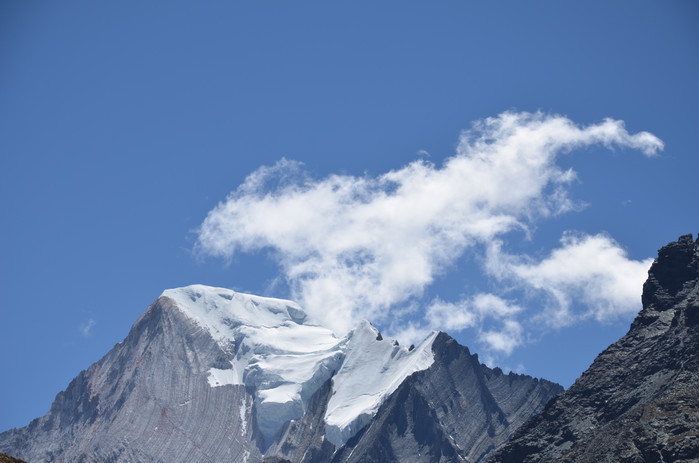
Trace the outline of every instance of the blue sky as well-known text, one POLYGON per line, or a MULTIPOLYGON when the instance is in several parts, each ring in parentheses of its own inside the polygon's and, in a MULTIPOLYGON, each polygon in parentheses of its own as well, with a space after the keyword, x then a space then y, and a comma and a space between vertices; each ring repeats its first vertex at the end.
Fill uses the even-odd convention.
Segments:
POLYGON ((641 287, 633 288, 660 245, 697 230, 696 210, 699 132, 699 7, 693 2, 423 2, 69 2, 8 1, 0 5, 0 230, 3 345, 0 361, 5 380, 0 386, 0 430, 22 425, 47 412, 56 393, 124 337, 135 320, 164 289, 198 283, 278 297, 296 297, 314 312, 350 322, 369 315, 385 332, 409 339, 431 328, 444 329, 491 363, 570 385, 602 349, 625 333, 640 303, 641 287))

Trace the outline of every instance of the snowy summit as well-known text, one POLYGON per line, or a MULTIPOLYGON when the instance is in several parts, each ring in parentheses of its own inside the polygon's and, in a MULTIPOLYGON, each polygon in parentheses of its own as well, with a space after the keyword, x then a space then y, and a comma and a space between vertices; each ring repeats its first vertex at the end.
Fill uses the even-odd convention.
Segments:
POLYGON ((169 298, 179 310, 209 334, 229 356, 227 364, 209 370, 207 379, 211 388, 232 385, 243 385, 254 390, 257 421, 266 442, 271 442, 286 421, 302 418, 310 398, 324 382, 332 378, 332 393, 325 416, 326 438, 336 446, 343 444, 370 421, 384 400, 412 373, 428 368, 434 361, 431 347, 437 333, 433 333, 414 349, 399 346, 395 340, 382 338, 378 330, 365 320, 344 337, 338 337, 328 328, 321 326, 307 315, 300 306, 292 301, 260 297, 236 292, 228 289, 193 285, 164 291, 160 298, 169 298))

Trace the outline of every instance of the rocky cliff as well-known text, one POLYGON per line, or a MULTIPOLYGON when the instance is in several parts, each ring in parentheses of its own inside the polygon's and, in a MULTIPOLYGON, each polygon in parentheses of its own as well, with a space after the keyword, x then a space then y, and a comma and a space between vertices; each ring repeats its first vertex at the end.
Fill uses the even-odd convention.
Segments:
POLYGON ((687 235, 660 249, 643 289, 643 308, 626 335, 600 354, 588 370, 563 394, 552 400, 540 414, 521 427, 510 442, 491 459, 490 463, 539 462, 699 462, 699 242, 687 235))

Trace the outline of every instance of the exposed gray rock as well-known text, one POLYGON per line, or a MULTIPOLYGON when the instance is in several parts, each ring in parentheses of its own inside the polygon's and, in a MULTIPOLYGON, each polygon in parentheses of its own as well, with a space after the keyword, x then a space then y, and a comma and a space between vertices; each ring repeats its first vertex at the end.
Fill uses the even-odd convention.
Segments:
POLYGON ((491 463, 539 462, 699 462, 699 242, 695 242, 690 234, 660 249, 643 289, 643 308, 626 335, 599 355, 589 369, 563 394, 552 400, 542 413, 524 425, 507 445, 491 459, 491 463))
POLYGON ((173 307, 169 298, 161 297, 138 320, 125 340, 114 347, 105 357, 77 376, 64 391, 58 394, 48 414, 31 422, 29 426, 0 434, 0 449, 30 462, 164 462, 186 462, 259 461, 261 457, 260 444, 254 432, 253 396, 242 386, 209 387, 205 375, 223 353, 208 334, 173 307))
POLYGON ((478 357, 444 333, 439 333, 432 346, 435 360, 432 367, 410 375, 382 405, 373 420, 338 450, 323 437, 323 415, 331 388, 328 382, 313 399, 303 420, 289 424, 278 441, 267 452, 265 462, 282 461, 318 463, 331 461, 335 463, 358 462, 478 462, 504 443, 523 422, 542 409, 549 399, 562 391, 562 387, 550 382, 516 374, 504 375, 500 369, 491 369, 479 363, 478 357))
POLYGON ((329 462, 336 447, 324 438, 325 430, 325 424, 324 419, 328 401, 332 390, 332 383, 329 379, 313 396, 309 402, 307 411, 301 420, 289 422, 282 431, 276 441, 266 452, 268 456, 263 462, 270 463, 277 461, 290 461, 296 463, 329 462))
POLYGON ((534 414, 542 409, 549 399, 562 391, 562 387, 550 382, 516 374, 504 375, 500 369, 491 369, 479 363, 477 355, 471 355, 469 350, 444 333, 440 333, 433 345, 435 361, 432 367, 409 376, 382 406, 373 421, 335 454, 332 462, 479 462, 507 440, 518 427, 534 414))

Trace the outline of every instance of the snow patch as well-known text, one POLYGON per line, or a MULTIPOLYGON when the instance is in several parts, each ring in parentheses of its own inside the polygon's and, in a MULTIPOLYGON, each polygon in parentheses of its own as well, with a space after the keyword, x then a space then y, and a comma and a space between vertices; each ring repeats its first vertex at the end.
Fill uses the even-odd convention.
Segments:
POLYGON ((244 400, 241 404, 239 408, 239 413, 241 424, 241 435, 245 437, 247 430, 247 411, 246 400, 244 400))
POLYGON ((274 388, 261 391, 260 395, 262 403, 272 403, 285 404, 283 403, 298 401, 300 398, 300 385, 291 383, 292 384, 285 384, 274 388))
POLYGON ((209 368, 208 375, 207 379, 209 384, 212 388, 227 385, 242 385, 243 383, 239 380, 237 372, 233 369, 225 369, 209 368))

